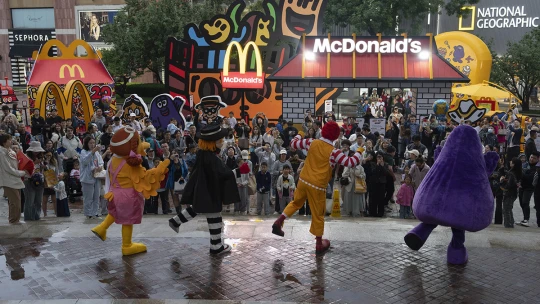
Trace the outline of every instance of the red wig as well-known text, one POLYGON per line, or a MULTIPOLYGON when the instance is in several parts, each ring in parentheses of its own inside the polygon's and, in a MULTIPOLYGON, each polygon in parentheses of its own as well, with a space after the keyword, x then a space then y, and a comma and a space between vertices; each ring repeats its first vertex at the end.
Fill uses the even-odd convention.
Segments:
POLYGON ((322 129, 321 135, 326 139, 331 140, 329 141, 334 141, 338 138, 340 133, 340 129, 339 125, 335 122, 334 121, 330 121, 325 124, 322 129))

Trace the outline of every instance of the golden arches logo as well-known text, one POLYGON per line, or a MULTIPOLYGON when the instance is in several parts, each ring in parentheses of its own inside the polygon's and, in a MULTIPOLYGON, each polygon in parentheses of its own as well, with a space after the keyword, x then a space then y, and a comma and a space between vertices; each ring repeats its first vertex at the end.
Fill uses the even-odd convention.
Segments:
POLYGON ((239 42, 233 41, 228 46, 225 55, 223 67, 223 76, 229 76, 229 71, 230 57, 233 47, 236 47, 238 51, 239 69, 240 74, 246 74, 246 66, 248 58, 248 52, 250 47, 252 47, 254 52, 256 63, 256 67, 257 77, 262 77, 263 71, 263 66, 260 51, 257 45, 252 41, 248 42, 243 49, 239 42))
POLYGON ((66 64, 65 64, 60 67, 59 76, 59 78, 64 79, 65 77, 65 70, 67 69, 69 73, 69 77, 71 78, 75 78, 75 70, 77 70, 79 74, 80 78, 85 78, 85 76, 84 72, 81 67, 77 64, 70 65, 66 64))
POLYGON ((234 41, 229 44, 225 53, 222 75, 222 88, 241 89, 262 89, 264 86, 264 80, 263 65, 259 48, 253 41, 247 43, 244 48, 238 42, 234 41), (234 46, 238 50, 239 72, 230 72, 229 69, 231 53, 234 46), (253 48, 253 53, 255 57, 256 72, 246 72, 246 69, 250 47, 253 48))
POLYGON ((71 80, 66 85, 63 92, 59 85, 54 82, 43 82, 39 87, 35 103, 35 108, 39 109, 41 117, 46 117, 47 93, 50 92, 54 96, 56 108, 58 111, 58 115, 66 119, 72 118, 73 98, 76 89, 78 93, 79 93, 83 110, 85 121, 89 122, 94 114, 94 110, 91 97, 84 83, 79 80, 71 80))
POLYGON ((35 60, 39 59, 41 60, 45 59, 49 60, 68 59, 101 59, 101 53, 97 51, 85 41, 80 39, 75 40, 68 46, 64 45, 60 40, 54 39, 50 39, 43 45, 39 51, 34 51, 32 57, 35 60), (77 50, 79 46, 86 50, 86 54, 84 57, 76 56, 77 50), (49 57, 49 51, 55 46, 59 52, 58 56, 54 57, 49 57))

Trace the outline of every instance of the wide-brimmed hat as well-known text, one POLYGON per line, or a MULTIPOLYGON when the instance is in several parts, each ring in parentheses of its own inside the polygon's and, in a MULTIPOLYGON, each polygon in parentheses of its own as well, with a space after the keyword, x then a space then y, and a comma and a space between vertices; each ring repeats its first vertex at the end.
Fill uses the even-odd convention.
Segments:
POLYGON ((228 130, 226 129, 221 128, 221 126, 217 123, 214 123, 207 125, 201 129, 199 138, 203 140, 210 141, 216 141, 227 136, 228 134, 228 130))
POLYGON ((214 106, 218 106, 222 108, 226 107, 227 106, 224 102, 223 104, 221 97, 218 95, 212 95, 210 96, 206 96, 202 98, 201 97, 200 103, 195 106, 195 109, 199 110, 200 109, 205 106, 209 106, 207 105, 214 106))
POLYGON ((36 141, 31 141, 29 147, 26 151, 35 152, 45 152, 45 151, 41 146, 40 142, 36 141))

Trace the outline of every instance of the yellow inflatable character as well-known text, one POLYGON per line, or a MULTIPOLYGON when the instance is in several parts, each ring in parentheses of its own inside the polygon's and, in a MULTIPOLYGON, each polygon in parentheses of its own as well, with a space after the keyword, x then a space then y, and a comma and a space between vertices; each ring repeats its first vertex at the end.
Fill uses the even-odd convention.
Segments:
POLYGON ((108 166, 108 174, 105 185, 105 198, 109 201, 108 208, 109 213, 101 224, 92 229, 93 233, 105 242, 107 229, 114 223, 122 225, 122 255, 131 255, 144 252, 148 249, 143 243, 132 243, 133 224, 141 224, 144 206, 144 199, 157 195, 157 191, 168 170, 169 160, 165 160, 156 168, 148 170, 141 166, 142 158, 145 154, 145 150, 149 148, 149 144, 140 142, 139 134, 132 127, 124 127, 116 132, 111 139, 110 148, 114 154, 108 166))

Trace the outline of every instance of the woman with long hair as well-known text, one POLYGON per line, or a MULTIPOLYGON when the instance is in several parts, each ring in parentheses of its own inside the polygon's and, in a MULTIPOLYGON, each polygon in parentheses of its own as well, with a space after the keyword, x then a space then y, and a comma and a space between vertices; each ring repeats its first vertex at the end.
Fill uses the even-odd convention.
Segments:
POLYGON ((514 157, 509 164, 509 169, 506 173, 506 175, 500 177, 500 185, 503 190, 503 200, 502 204, 503 210, 503 223, 505 228, 514 228, 514 221, 512 208, 514 203, 517 198, 518 194, 518 184, 520 183, 522 176, 522 167, 521 162, 518 158, 514 157))
POLYGON ((21 214, 21 191, 24 187, 24 183, 22 182, 21 177, 25 176, 26 172, 22 170, 18 170, 18 162, 16 152, 11 149, 12 145, 12 139, 10 134, 0 135, 0 185, 4 190, 4 196, 8 197, 9 215, 8 215, 10 224, 15 224, 19 223, 21 214))
POLYGON ((83 141, 83 148, 80 157, 80 178, 82 187, 84 215, 89 219, 95 218, 99 218, 98 214, 100 194, 101 181, 94 177, 95 174, 103 170, 104 163, 100 154, 101 146, 97 145, 95 139, 89 136, 86 136, 83 141))
POLYGON ((254 152, 256 148, 262 146, 262 140, 263 136, 260 134, 260 130, 259 128, 255 126, 252 131, 252 134, 249 142, 250 150, 249 148, 252 163, 254 164, 256 168, 258 168, 259 162, 258 155, 254 152))
MULTIPOLYGON (((56 214, 56 193, 54 189, 55 185, 51 184, 45 179, 44 190, 43 195, 42 208, 44 217, 48 216, 47 215, 47 205, 49 197, 50 197, 53 205, 55 214, 56 214)), ((51 170, 54 171, 55 176, 59 174, 58 169, 57 163, 52 151, 46 151, 44 155, 44 160, 43 164, 44 168, 44 172, 51 170)))
POLYGON ((100 35, 100 27, 97 16, 94 14, 92 14, 90 22, 90 33, 91 41, 99 41, 100 35))
POLYGON ((35 221, 40 220, 43 194, 44 190, 44 177, 43 173, 44 169, 43 162, 43 154, 45 151, 41 146, 41 144, 37 141, 31 141, 28 149, 26 150, 27 162, 24 166, 25 170, 29 173, 31 172, 30 176, 24 182, 25 187, 24 190, 25 197, 24 216, 24 221, 35 221))

